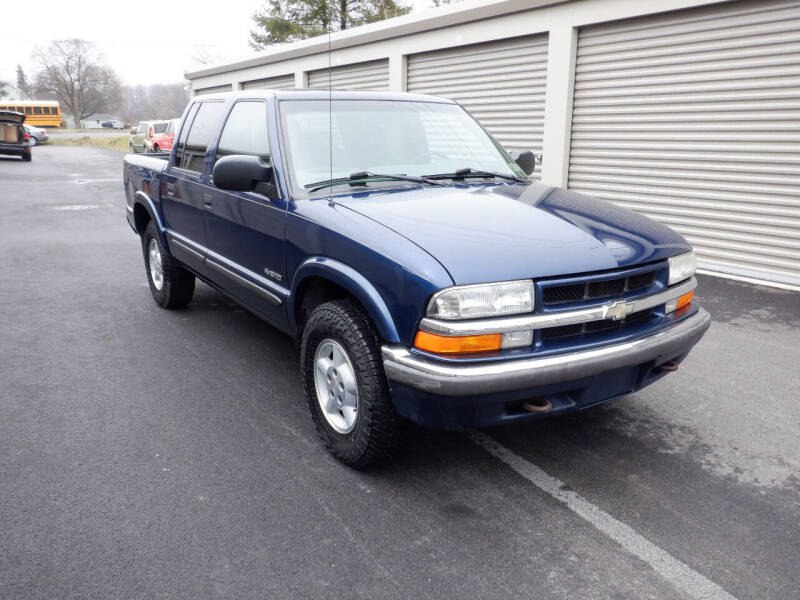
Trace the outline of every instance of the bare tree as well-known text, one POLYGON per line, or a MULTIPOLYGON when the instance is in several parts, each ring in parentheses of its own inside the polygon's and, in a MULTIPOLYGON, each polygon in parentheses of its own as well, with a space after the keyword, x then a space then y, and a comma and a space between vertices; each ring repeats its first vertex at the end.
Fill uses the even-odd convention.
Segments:
POLYGON ((223 59, 222 55, 218 52, 212 49, 207 45, 203 44, 196 47, 191 57, 192 62, 198 65, 205 66, 217 62, 221 62, 223 59))
POLYGON ((82 120, 118 102, 121 91, 120 81, 112 69, 106 65, 92 43, 79 39, 55 40, 45 49, 39 49, 33 54, 41 69, 34 80, 37 92, 51 93, 57 98, 63 110, 72 114, 76 128, 80 128, 82 120))
POLYGON ((187 88, 181 82, 171 84, 159 84, 128 86, 125 87, 122 101, 119 105, 119 113, 122 119, 133 124, 141 120, 178 118, 182 113, 189 100, 187 88))

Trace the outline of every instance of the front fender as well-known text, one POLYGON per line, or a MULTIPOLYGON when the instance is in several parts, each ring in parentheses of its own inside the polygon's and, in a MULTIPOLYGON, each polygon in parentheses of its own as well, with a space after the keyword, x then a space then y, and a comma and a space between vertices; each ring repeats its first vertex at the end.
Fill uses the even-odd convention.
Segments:
POLYGON ((388 342, 399 343, 400 338, 389 310, 386 304, 374 286, 359 272, 345 264, 329 258, 321 257, 310 257, 300 264, 293 277, 287 309, 290 326, 293 330, 297 330, 296 311, 297 293, 303 281, 311 277, 319 277, 330 280, 348 291, 364 306, 378 330, 381 337, 388 342))

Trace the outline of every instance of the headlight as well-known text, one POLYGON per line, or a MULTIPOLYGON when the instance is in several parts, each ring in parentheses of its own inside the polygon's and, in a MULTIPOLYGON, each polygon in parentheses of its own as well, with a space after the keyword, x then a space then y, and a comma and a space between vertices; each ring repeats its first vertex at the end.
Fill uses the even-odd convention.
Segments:
POLYGON ((668 285, 672 285, 689 278, 695 274, 696 268, 696 260, 694 252, 689 252, 681 255, 669 258, 669 274, 668 285))
POLYGON ((533 290, 533 283, 530 279, 517 281, 452 287, 441 291, 434 295, 429 304, 427 312, 428 316, 444 319, 467 319, 499 316, 532 312, 534 307, 533 290))

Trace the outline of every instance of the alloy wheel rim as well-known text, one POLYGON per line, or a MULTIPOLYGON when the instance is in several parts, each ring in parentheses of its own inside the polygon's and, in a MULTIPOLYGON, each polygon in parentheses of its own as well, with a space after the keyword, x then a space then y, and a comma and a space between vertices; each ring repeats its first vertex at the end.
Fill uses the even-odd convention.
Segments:
POLYGON ((355 372, 351 361, 347 353, 339 343, 331 339, 325 339, 318 345, 314 359, 314 380, 317 398, 322 414, 330 426, 337 432, 341 434, 350 433, 356 426, 358 415, 358 390, 355 372))
POLYGON ((163 287, 163 274, 160 251, 156 241, 154 238, 150 240, 148 247, 148 263, 151 279, 155 288, 160 291, 163 287))

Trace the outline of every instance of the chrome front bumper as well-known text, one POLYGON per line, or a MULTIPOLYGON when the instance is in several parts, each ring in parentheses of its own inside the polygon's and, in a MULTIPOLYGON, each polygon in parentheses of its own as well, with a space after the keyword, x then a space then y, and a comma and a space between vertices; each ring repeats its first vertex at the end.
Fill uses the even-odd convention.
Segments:
POLYGON ((655 361, 659 363, 687 353, 702 337, 710 325, 710 315, 700 307, 696 313, 671 327, 644 338, 583 351, 554 356, 461 365, 439 361, 413 353, 406 346, 386 345, 382 347, 384 367, 388 379, 424 391, 444 396, 469 396, 530 388, 581 379, 619 368, 655 361))

